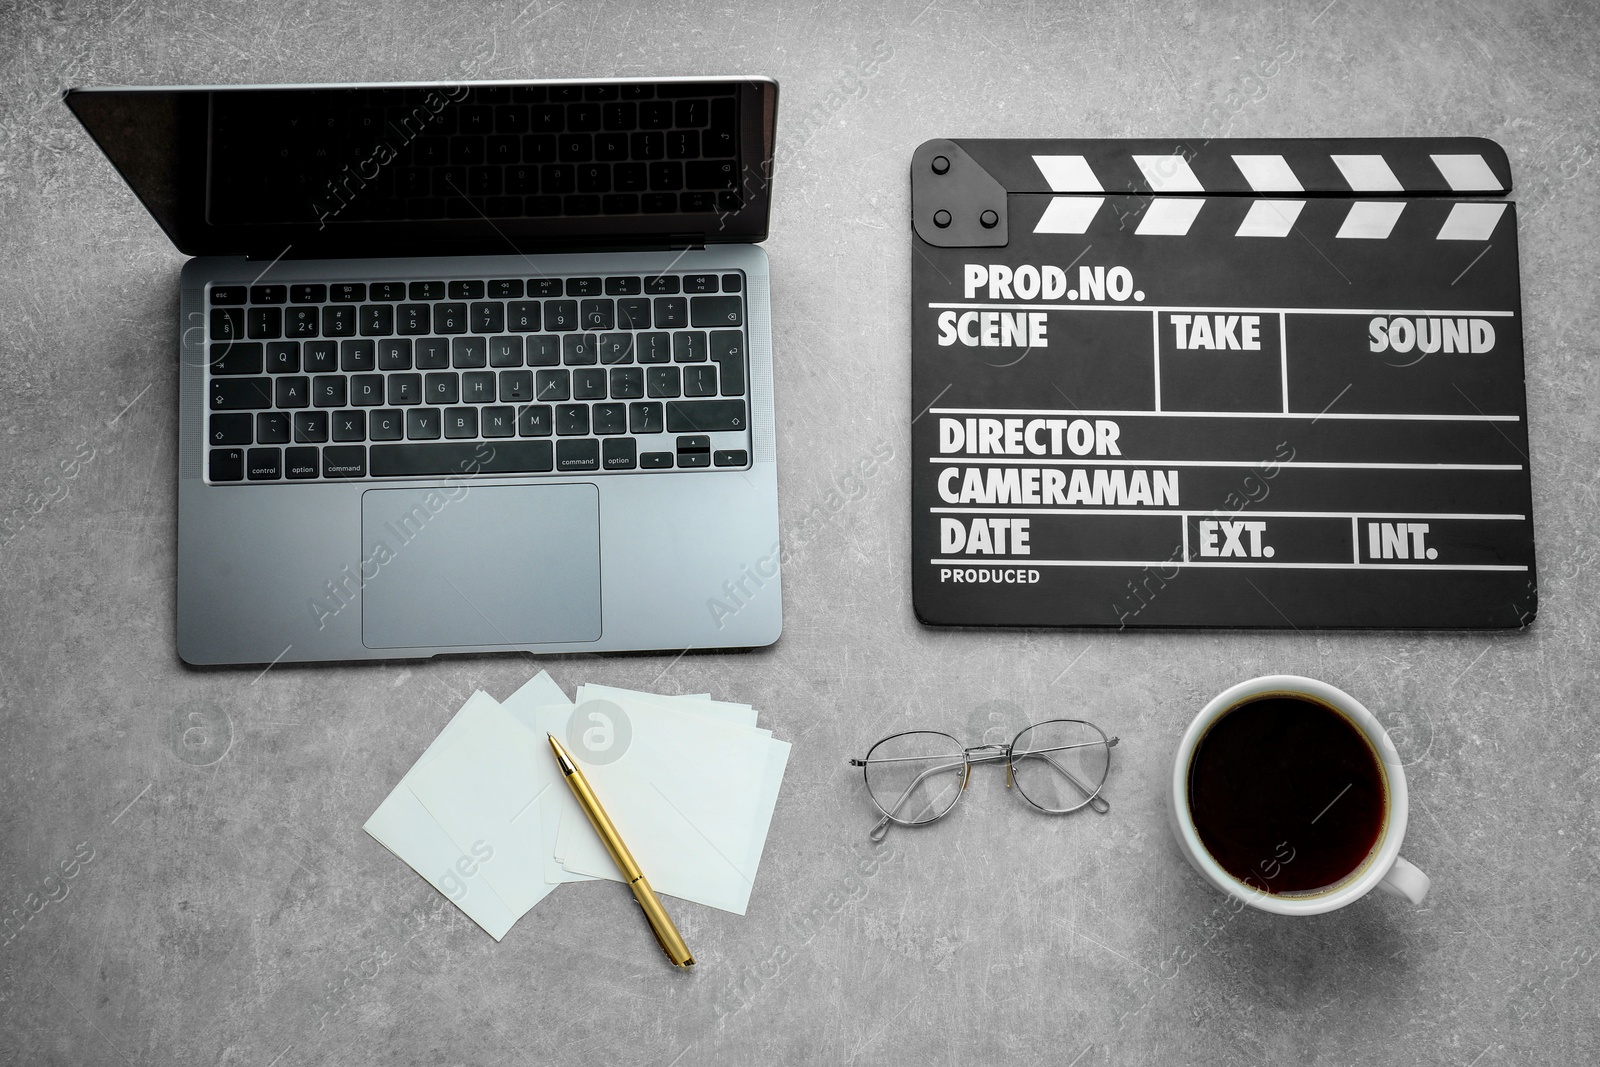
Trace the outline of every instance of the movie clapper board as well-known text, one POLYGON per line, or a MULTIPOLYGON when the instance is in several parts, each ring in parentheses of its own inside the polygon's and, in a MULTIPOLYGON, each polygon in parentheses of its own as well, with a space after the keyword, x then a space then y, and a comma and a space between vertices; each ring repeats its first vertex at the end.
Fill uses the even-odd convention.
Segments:
POLYGON ((1537 610, 1516 227, 1509 162, 1499 145, 1477 137, 1331 140, 929 140, 912 163, 913 596, 918 617, 932 625, 1497 628, 1527 625, 1537 610))

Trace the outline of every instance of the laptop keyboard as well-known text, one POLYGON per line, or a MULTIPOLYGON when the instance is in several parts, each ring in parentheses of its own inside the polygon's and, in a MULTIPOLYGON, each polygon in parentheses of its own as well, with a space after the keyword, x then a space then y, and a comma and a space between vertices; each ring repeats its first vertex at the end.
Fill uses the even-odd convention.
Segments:
POLYGON ((262 484, 302 481, 515 474, 582 475, 748 467, 749 455, 745 284, 741 273, 673 273, 550 278, 486 278, 286 284, 214 284, 208 287, 207 478, 212 483, 262 484))

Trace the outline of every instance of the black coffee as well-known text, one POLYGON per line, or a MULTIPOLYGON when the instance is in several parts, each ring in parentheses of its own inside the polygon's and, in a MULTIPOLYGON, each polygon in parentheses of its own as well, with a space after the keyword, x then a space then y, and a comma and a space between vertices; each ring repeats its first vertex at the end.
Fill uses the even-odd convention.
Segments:
POLYGON ((1342 714, 1307 697, 1270 695, 1247 701, 1227 711, 1203 734, 1190 764, 1188 803, 1201 842, 1220 866, 1236 879, 1270 893, 1307 893, 1334 885, 1362 865, 1379 837, 1385 817, 1386 783, 1376 755, 1364 734, 1342 714))

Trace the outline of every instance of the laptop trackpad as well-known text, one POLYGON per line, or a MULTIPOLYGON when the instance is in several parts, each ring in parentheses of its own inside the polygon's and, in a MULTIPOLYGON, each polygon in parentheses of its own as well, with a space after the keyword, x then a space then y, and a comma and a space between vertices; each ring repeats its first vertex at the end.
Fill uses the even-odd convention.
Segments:
POLYGON ((363 641, 370 648, 484 645, 516 645, 597 640, 602 636, 598 491, 592 484, 533 486, 471 486, 459 482, 440 489, 369 490, 362 495, 362 543, 363 641))

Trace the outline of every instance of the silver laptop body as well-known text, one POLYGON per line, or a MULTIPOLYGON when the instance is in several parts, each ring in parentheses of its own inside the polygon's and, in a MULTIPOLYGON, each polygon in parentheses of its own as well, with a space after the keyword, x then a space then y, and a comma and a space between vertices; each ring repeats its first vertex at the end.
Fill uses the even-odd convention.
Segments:
POLYGON ((406 86, 71 90, 67 101, 183 251, 242 242, 259 252, 197 255, 181 272, 177 652, 192 665, 430 657, 441 653, 663 650, 767 646, 781 633, 769 269, 763 250, 777 85, 767 80, 711 79, 406 86), (281 114, 318 121, 321 109, 339 109, 340 137, 365 123, 402 142, 386 178, 369 139, 353 150, 341 140, 308 181, 323 198, 281 194, 283 175, 262 175, 281 114), (448 93, 454 116, 429 126, 423 111, 448 93), (175 145, 166 162, 147 158, 165 139, 175 145), (484 145, 514 161, 482 160, 484 145), (343 187, 325 178, 343 165, 343 187))

